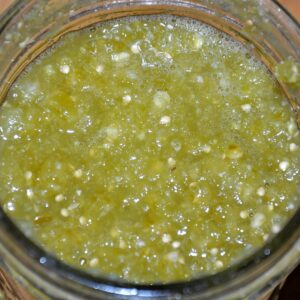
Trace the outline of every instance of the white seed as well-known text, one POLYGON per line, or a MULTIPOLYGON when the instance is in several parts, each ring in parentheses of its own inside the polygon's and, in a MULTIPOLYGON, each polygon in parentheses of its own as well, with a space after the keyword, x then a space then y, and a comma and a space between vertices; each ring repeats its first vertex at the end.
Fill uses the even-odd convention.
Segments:
POLYGON ((130 103, 132 99, 133 98, 129 95, 125 95, 121 98, 123 99, 123 103, 126 104, 130 103))
POLYGON ((138 76, 136 72, 132 70, 128 70, 126 73, 126 77, 130 79, 131 80, 137 80, 138 78, 138 76))
POLYGON ((80 169, 76 169, 78 170, 75 170, 74 175, 74 177, 78 178, 82 177, 83 173, 84 172, 80 169))
POLYGON ((297 131, 297 126, 294 121, 295 120, 291 120, 288 124, 288 126, 287 126, 289 134, 292 135, 297 131))
POLYGON ((292 73, 290 77, 288 78, 288 82, 290 83, 294 83, 298 81, 297 80, 299 79, 299 70, 298 66, 294 64, 291 69, 292 73))
POLYGON ((261 213, 256 213, 253 218, 251 224, 252 227, 254 228, 258 228, 263 224, 265 220, 265 216, 261 213))
POLYGON ((203 40, 199 35, 195 35, 193 41, 193 46, 195 50, 196 50, 200 49, 203 45, 203 40))
POLYGON ((30 199, 32 199, 34 195, 34 193, 32 189, 27 189, 26 192, 27 197, 30 199))
POLYGON ((58 194, 57 196, 56 194, 55 200, 56 202, 60 202, 64 200, 65 198, 63 194, 58 194))
POLYGON ((169 243, 172 239, 170 235, 171 234, 163 234, 162 239, 163 243, 169 243))
POLYGON ((253 21, 250 19, 249 19, 244 23, 249 26, 253 26, 253 21))
POLYGON ((87 223, 87 219, 85 217, 81 216, 79 219, 80 224, 82 225, 86 225, 87 223))
POLYGON ((295 143, 291 143, 289 146, 290 151, 293 152, 297 150, 298 148, 298 147, 295 143))
POLYGON ((168 116, 163 116, 160 120, 160 124, 163 125, 169 125, 171 121, 171 118, 168 116))
POLYGON ((63 217, 68 217, 69 215, 69 211, 65 208, 63 208, 63 210, 62 208, 60 212, 63 217))
POLYGON ((185 264, 185 261, 183 257, 179 257, 178 262, 181 264, 185 264))
POLYGON ((119 242, 119 248, 124 249, 126 248, 126 244, 124 240, 121 239, 119 242))
POLYGON ((141 52, 141 49, 139 45, 137 44, 139 43, 136 43, 132 45, 131 48, 131 52, 135 54, 137 54, 141 52))
POLYGON ((170 102, 171 99, 169 93, 165 91, 157 91, 154 96, 153 99, 155 106, 159 108, 163 108, 167 106, 170 102))
POLYGON ((243 156, 243 152, 240 150, 231 150, 233 151, 229 151, 227 155, 230 159, 238 159, 242 157, 243 156))
POLYGON ((181 150, 182 146, 180 142, 175 140, 171 142, 171 145, 173 149, 177 152, 179 152, 181 150))
POLYGON ((268 209, 269 211, 273 211, 274 210, 274 206, 271 202, 271 204, 268 204, 268 209))
POLYGON ((145 246, 145 242, 142 240, 137 240, 136 244, 137 244, 138 247, 144 247, 145 246))
POLYGON ((171 251, 173 252, 169 252, 166 256, 166 258, 170 261, 174 262, 178 261, 179 255, 180 254, 176 251, 171 251))
POLYGON ((195 257, 199 255, 198 254, 196 250, 194 249, 193 249, 189 252, 189 256, 195 257))
POLYGON ((272 227, 272 232, 276 234, 277 233, 279 233, 281 229, 281 226, 277 224, 274 224, 272 227))
POLYGON ((63 165, 59 162, 56 162, 55 165, 55 167, 57 170, 61 170, 62 166, 63 165))
POLYGON ((103 146, 104 149, 110 149, 111 145, 110 143, 104 143, 103 146))
POLYGON ((92 259, 91 259, 89 263, 90 267, 96 267, 94 266, 98 265, 99 261, 98 258, 94 258, 92 259))
POLYGON ((68 206, 68 210, 72 210, 77 208, 79 205, 79 203, 77 202, 73 202, 68 206))
POLYGON ((173 242, 172 243, 172 247, 175 249, 179 248, 181 244, 179 241, 175 241, 173 242))
POLYGON ((69 66, 64 64, 65 65, 61 65, 60 68, 61 73, 66 74, 68 74, 70 71, 70 67, 69 66))
POLYGON ((200 84, 204 83, 203 77, 201 75, 197 75, 195 79, 197 83, 202 83, 200 84))
MULTIPOLYGON (((289 202, 288 202, 286 207, 287 211, 289 211, 295 209, 295 203, 289 202)), ((300 188, 298 185, 298 195, 300 192, 300 188)))
POLYGON ((21 48, 25 48, 27 46, 31 39, 30 39, 28 36, 25 40, 20 43, 19 44, 20 49, 21 48))
POLYGON ((118 128, 112 127, 107 127, 106 129, 106 133, 108 141, 112 142, 116 140, 117 139, 119 135, 119 131, 118 128))
POLYGON ((15 206, 13 202, 8 202, 6 205, 7 209, 10 211, 14 211, 15 210, 15 206))
POLYGON ((19 23, 18 21, 17 28, 20 29, 23 27, 23 23, 21 20, 19 23))
POLYGON ((191 182, 189 185, 189 187, 190 189, 195 191, 195 190, 197 187, 197 182, 191 182))
POLYGON ((102 65, 98 65, 96 68, 96 72, 99 74, 101 74, 104 70, 104 66, 102 65))
POLYGON ((164 55, 168 60, 172 60, 172 56, 168 53, 167 52, 163 52, 164 55))
POLYGON ((211 151, 211 146, 207 145, 204 145, 203 148, 202 147, 204 153, 210 153, 211 151))
POLYGON ((176 160, 171 157, 169 158, 168 159, 168 166, 171 170, 175 168, 176 166, 176 160))
POLYGON ((120 52, 122 53, 113 54, 112 56, 112 60, 115 62, 124 62, 128 61, 129 57, 130 57, 129 53, 125 52, 120 52))
POLYGON ((212 248, 210 252, 213 256, 216 256, 218 253, 218 249, 216 248, 212 248))
POLYGON ((242 110, 248 113, 251 111, 251 105, 249 104, 245 104, 241 106, 242 110))
POLYGON ((32 179, 32 172, 30 171, 26 171, 25 174, 25 178, 28 182, 29 181, 32 179))
POLYGON ((263 187, 259 187, 261 188, 258 188, 257 193, 257 195, 262 197, 263 196, 265 195, 265 189, 263 187))
POLYGON ((249 213, 248 212, 244 210, 245 211, 241 211, 240 213, 240 217, 243 219, 246 219, 249 215, 249 213))
POLYGON ((287 161, 282 161, 281 163, 280 161, 279 167, 282 171, 286 171, 287 170, 289 166, 289 162, 287 161))
POLYGON ((222 261, 218 260, 217 260, 215 264, 216 267, 218 268, 222 268, 224 265, 222 261))

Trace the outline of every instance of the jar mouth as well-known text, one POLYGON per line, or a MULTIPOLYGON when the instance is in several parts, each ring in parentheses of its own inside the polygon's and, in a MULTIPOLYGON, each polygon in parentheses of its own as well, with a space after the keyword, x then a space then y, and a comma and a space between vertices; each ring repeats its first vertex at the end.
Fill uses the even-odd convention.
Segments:
MULTIPOLYGON (((206 294, 213 288, 221 289, 226 285, 227 291, 236 289, 260 276, 264 271, 269 269, 284 257, 300 238, 300 207, 279 233, 250 255, 218 273, 208 275, 204 274, 197 278, 187 281, 166 283, 140 284, 106 276, 94 276, 86 272, 77 269, 62 262, 27 238, 0 207, 0 251, 2 247, 6 253, 10 253, 18 261, 41 278, 51 282, 55 285, 61 285, 61 279, 73 282, 84 287, 110 294, 123 296, 156 297, 167 297, 171 295, 192 295, 196 293, 206 294), (14 250, 17 245, 18 250, 14 250)), ((204 15, 213 16, 213 12, 204 6, 199 6, 195 0, 171 0, 162 5, 157 1, 151 2, 155 8, 154 12, 148 14, 174 14, 173 10, 166 7, 185 5, 192 3, 194 6, 189 12, 196 9, 204 15)), ((237 38, 244 38, 235 33, 242 28, 242 24, 234 18, 224 16, 223 21, 230 24, 230 33, 237 38)), ((16 2, 15 6, 9 11, 5 26, 24 7, 24 1, 20 0, 16 2)), ((70 19, 74 22, 75 30, 81 29, 77 18, 85 18, 91 10, 82 11, 72 15, 70 19)), ((299 23, 276 1, 271 2, 282 10, 293 23, 300 27, 299 23)), ((122 7, 115 18, 128 16, 129 7, 122 7)), ((37 57, 45 49, 52 45, 47 43, 38 48, 33 59, 37 57)), ((14 73, 13 82, 24 68, 25 64, 16 72, 11 70, 6 75, 14 73)), ((132 4, 148 5, 147 1, 135 0, 132 4)), ((8 84, 0 93, 4 95, 9 88, 8 84)), ((269 67, 267 59, 261 56, 264 63, 269 67)), ((125 0, 115 1, 122 6, 125 0)), ((74 29, 69 27, 69 31, 63 32, 60 36, 74 29)), ((209 24, 221 29, 218 24, 209 24)), ((186 16, 186 12, 178 15, 186 16)), ((58 40, 53 38, 52 44, 58 40)), ((104 16, 100 21, 106 20, 104 16)), ((140 9, 137 14, 142 14, 140 9)), ((216 19, 220 15, 214 15, 216 19)), ((262 54, 258 51, 258 55, 262 54)))

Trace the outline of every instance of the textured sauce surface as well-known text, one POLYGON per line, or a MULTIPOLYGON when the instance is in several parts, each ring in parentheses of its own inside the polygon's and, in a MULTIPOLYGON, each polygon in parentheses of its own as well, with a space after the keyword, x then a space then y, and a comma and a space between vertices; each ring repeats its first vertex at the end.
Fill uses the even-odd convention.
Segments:
POLYGON ((97 274, 112 274, 124 279, 136 282, 148 282, 186 280, 204 273, 213 273, 225 268, 263 244, 267 239, 278 232, 299 206, 299 135, 293 114, 283 94, 265 67, 253 58, 245 47, 210 27, 187 19, 145 17, 110 22, 67 35, 26 70, 13 85, 0 112, 0 202, 7 213, 29 237, 67 263, 97 274))

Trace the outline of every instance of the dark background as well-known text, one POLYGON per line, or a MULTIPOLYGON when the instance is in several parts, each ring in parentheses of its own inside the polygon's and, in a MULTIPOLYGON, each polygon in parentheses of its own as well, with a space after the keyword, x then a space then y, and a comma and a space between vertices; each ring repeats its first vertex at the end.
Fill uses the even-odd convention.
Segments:
MULTIPOLYGON (((300 266, 298 266, 294 272, 287 278, 286 282, 283 287, 279 292, 279 297, 276 297, 276 295, 274 295, 274 300, 300 300, 300 266)), ((300 2, 300 0, 299 0, 299 4, 300 2)))

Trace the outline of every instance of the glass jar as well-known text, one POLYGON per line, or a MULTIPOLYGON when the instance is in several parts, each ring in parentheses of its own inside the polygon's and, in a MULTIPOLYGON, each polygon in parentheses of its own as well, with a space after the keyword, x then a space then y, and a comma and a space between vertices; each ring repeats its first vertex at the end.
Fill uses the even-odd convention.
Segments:
MULTIPOLYGON (((211 25, 229 34, 241 42, 253 44, 253 53, 268 66, 271 72, 275 72, 276 66, 281 61, 288 58, 292 61, 300 61, 300 26, 275 1, 269 0, 108 0, 99 1, 93 0, 34 0, 30 1, 18 0, 0 18, 0 98, 2 103, 11 84, 31 61, 65 34, 99 22, 132 15, 167 14, 190 17, 211 25)), ((206 276, 186 282, 160 285, 138 285, 110 278, 94 277, 64 264, 26 238, 0 208, 0 253, 1 259, 0 282, 6 294, 15 299, 168 299, 267 299, 272 292, 297 265, 300 259, 300 209, 277 235, 249 257, 245 258, 228 269, 217 274, 206 276)), ((299 90, 295 85, 279 81, 297 115, 298 124, 300 122, 299 108, 300 98, 299 90)))

